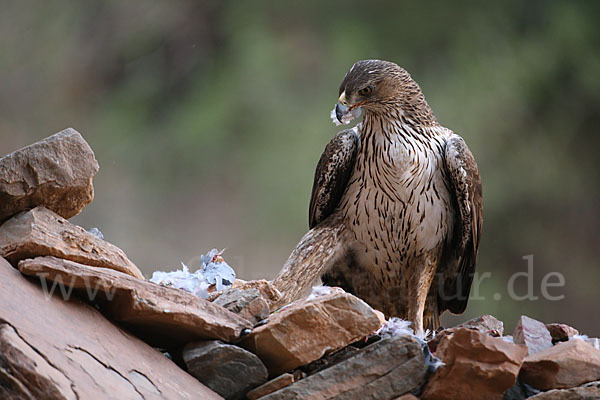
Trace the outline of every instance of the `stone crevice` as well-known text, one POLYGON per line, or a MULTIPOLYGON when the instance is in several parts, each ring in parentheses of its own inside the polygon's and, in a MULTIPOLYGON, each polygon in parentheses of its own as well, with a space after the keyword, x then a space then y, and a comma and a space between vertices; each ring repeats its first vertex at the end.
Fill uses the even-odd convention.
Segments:
POLYGON ((46 355, 41 352, 34 346, 30 343, 21 335, 16 327, 12 324, 6 320, 0 319, 0 326, 5 325, 9 326, 22 341, 24 343, 43 359, 44 359, 46 363, 63 376, 70 382, 70 386, 77 400, 81 399, 79 395, 72 380, 66 373, 55 365, 46 355))

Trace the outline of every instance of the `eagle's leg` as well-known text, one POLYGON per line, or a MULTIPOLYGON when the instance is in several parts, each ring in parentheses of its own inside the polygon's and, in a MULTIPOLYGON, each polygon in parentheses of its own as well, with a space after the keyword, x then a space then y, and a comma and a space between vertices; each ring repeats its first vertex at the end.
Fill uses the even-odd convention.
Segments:
POLYGON ((440 315, 438 306, 437 301, 437 290, 430 290, 429 294, 427 298, 423 317, 424 329, 429 330, 436 332, 440 327, 440 315))
POLYGON ((329 269, 342 255, 342 248, 341 237, 344 227, 339 214, 333 214, 322 222, 307 232, 290 255, 284 266, 273 281, 273 285, 281 292, 282 298, 271 308, 276 309, 308 294, 313 286, 319 282, 321 275, 329 269))
POLYGON ((437 267, 437 257, 433 257, 429 254, 425 254, 417 260, 414 260, 414 266, 421 266, 421 268, 414 268, 414 271, 410 278, 408 289, 407 319, 414 323, 415 334, 420 335, 424 335, 424 312, 429 291, 434 278, 437 267))

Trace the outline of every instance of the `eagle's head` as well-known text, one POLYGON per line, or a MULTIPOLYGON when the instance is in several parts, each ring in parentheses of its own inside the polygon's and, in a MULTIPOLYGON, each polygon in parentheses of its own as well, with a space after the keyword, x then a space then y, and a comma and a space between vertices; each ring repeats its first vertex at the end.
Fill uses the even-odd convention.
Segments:
POLYGON ((332 114, 332 119, 347 124, 360 114, 360 109, 373 113, 382 113, 391 108, 399 109, 406 114, 424 113, 431 114, 430 110, 417 83, 413 80, 407 71, 392 62, 377 60, 363 60, 355 63, 346 74, 339 88, 339 100, 332 114))

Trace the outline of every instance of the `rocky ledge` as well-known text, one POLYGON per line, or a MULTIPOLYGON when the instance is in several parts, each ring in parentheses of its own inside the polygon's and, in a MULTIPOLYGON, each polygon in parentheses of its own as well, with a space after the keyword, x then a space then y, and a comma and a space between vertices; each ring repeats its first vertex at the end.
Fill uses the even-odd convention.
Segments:
POLYGON ((503 323, 489 314, 421 338, 414 336, 407 322, 396 319, 388 320, 360 299, 338 288, 316 287, 309 296, 276 310, 281 294, 267 281, 236 281, 230 289, 211 292, 207 300, 186 291, 149 282, 121 249, 65 219, 78 214, 93 198, 92 180, 98 168, 93 152, 77 131, 68 129, 0 159, 0 325, 0 399, 142 399, 146 398, 307 399, 526 399, 600 399, 600 340, 580 335, 576 329, 560 323, 546 324, 523 315, 511 335, 504 335, 503 323))

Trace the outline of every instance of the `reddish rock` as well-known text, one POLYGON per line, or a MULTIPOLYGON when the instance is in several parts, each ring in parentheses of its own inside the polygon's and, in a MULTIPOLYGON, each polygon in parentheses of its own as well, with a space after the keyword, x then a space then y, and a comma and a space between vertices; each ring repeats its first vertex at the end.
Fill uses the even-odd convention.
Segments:
POLYGON ((17 213, 42 205, 65 218, 69 218, 80 213, 83 208, 93 200, 94 194, 92 180, 98 171, 99 167, 92 150, 78 132, 71 127, 41 141, 0 158, 0 223, 17 213))
POLYGON ((28 343, 23 340, 12 326, 4 323, 0 323, 0 363, 1 367, 0 378, 0 399, 18 398, 18 392, 31 398, 74 399, 78 399, 71 387, 71 382, 38 353, 28 343))
POLYGON ((545 325, 549 332, 552 338, 553 343, 565 341, 569 340, 570 337, 577 335, 579 335, 579 331, 572 327, 565 324, 555 323, 545 325))
POLYGON ((479 330, 481 332, 490 334, 493 336, 502 336, 504 327, 503 326, 503 322, 497 319, 491 315, 483 315, 478 317, 477 317, 458 325, 457 327, 462 327, 479 330))
POLYGON ((427 344, 431 352, 435 352, 440 341, 445 337, 450 336, 459 329, 464 328, 471 329, 497 337, 502 336, 503 332, 503 322, 490 315, 482 315, 482 316, 474 318, 468 321, 458 325, 456 327, 445 329, 437 333, 427 344))
POLYGON ((521 316, 513 332, 513 342, 516 344, 525 344, 528 349, 528 354, 531 355, 548 348, 552 347, 552 338, 545 324, 541 322, 526 316, 521 316))
POLYGON ((249 390, 264 383, 267 379, 267 370, 257 356, 237 346, 217 341, 190 342, 183 350, 182 355, 189 372, 202 383, 226 399, 242 399, 249 390))
POLYGON ((38 207, 30 211, 22 213, 5 222, 0 228, 0 256, 7 258, 15 267, 19 260, 41 256, 53 256, 74 261, 91 266, 109 268, 144 280, 143 273, 130 261, 122 250, 78 226, 72 224, 52 211, 42 207, 38 207))
POLYGON ((473 329, 463 328, 455 328, 454 333, 442 338, 435 353, 445 364, 436 371, 427 384, 421 397, 425 400, 447 400, 459 399, 463 400, 480 399, 502 399, 504 392, 514 385, 522 362, 527 353, 527 347, 506 342, 500 338, 493 337, 473 329))
POLYGON ((360 299, 341 290, 332 288, 330 293, 323 296, 301 300, 293 303, 288 307, 276 313, 270 315, 267 323, 256 328, 241 340, 240 345, 258 355, 268 368, 271 376, 276 376, 299 366, 304 365, 321 357, 325 354, 341 348, 375 331, 380 325, 379 318, 373 309, 360 299))
POLYGON ((111 324, 94 308, 77 300, 65 301, 56 296, 46 297, 39 285, 24 277, 4 260, 0 258, 0 351, 0 399, 159 399, 216 399, 220 397, 181 369, 162 354, 135 337, 111 324))
POLYGON ((287 386, 291 385, 295 380, 295 376, 289 373, 285 373, 275 378, 264 384, 248 392, 245 396, 250 400, 255 400, 267 395, 287 386))
POLYGON ((268 317, 270 310, 269 304, 267 302, 262 296, 258 289, 236 289, 225 290, 213 303, 221 306, 237 314, 253 323, 254 325, 268 317))
POLYGON ((263 398, 265 400, 320 399, 351 400, 360 399, 391 399, 418 389, 425 380, 427 367, 421 345, 412 335, 397 335, 383 339, 365 347, 349 358, 332 366, 298 381, 263 398))
POLYGON ((559 343, 552 347, 529 356, 524 361, 519 377, 521 381, 541 390, 568 388, 580 385, 587 382, 600 380, 600 350, 596 349, 581 339, 574 339, 569 341, 559 343))
POLYGON ((587 343, 591 345, 593 347, 598 350, 600 350, 600 339, 598 338, 584 338, 583 340, 587 343))
POLYGON ((19 264, 19 269, 24 274, 40 278, 45 291, 54 288, 57 293, 70 294, 70 288, 77 290, 81 297, 98 304, 103 313, 111 319, 120 323, 136 334, 152 344, 164 348, 171 348, 197 339, 220 339, 226 341, 233 341, 238 339, 244 329, 251 327, 252 323, 221 307, 182 290, 158 285, 147 281, 143 281, 113 270, 102 268, 96 268, 53 257, 40 257, 35 259, 22 260, 19 264))

